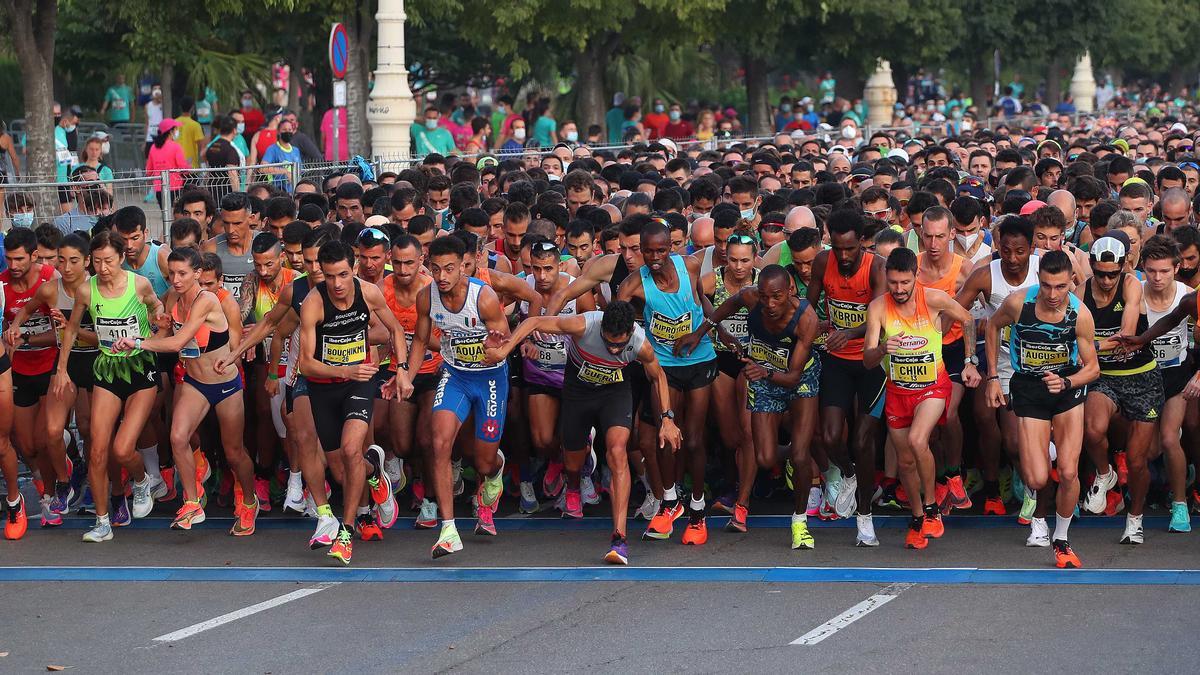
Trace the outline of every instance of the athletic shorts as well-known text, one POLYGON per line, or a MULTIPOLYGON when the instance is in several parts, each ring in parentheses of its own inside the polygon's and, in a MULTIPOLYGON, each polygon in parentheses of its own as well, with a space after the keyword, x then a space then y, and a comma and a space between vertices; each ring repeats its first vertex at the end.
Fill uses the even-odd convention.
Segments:
POLYGON ((285 389, 285 403, 288 414, 294 413, 294 403, 297 398, 308 396, 308 386, 306 378, 302 376, 297 376, 294 384, 290 385, 284 385, 285 389))
POLYGON ((0 375, 11 370, 11 360, 8 354, 6 353, 0 356, 0 375))
POLYGON ((412 379, 413 389, 413 393, 409 400, 414 402, 425 394, 436 390, 440 381, 443 369, 439 368, 438 370, 430 373, 419 373, 412 379))
MULTIPOLYGON (((630 363, 622 370, 624 379, 629 383, 632 400, 632 410, 635 414, 645 408, 652 407, 653 397, 650 390, 650 385, 645 373, 644 366, 639 362, 635 361, 630 363)), ((646 423, 653 424, 656 423, 651 420, 646 423)))
POLYGON ((1145 422, 1153 422, 1160 417, 1164 399, 1164 384, 1160 371, 1156 368, 1146 372, 1129 375, 1109 375, 1102 373, 1097 381, 1091 385, 1090 391, 1106 396, 1116 405, 1120 414, 1130 421, 1145 422))
POLYGON ((861 360, 850 360, 838 357, 828 353, 822 353, 822 367, 819 387, 821 408, 838 407, 848 414, 855 410, 856 400, 858 412, 878 417, 873 411, 878 408, 882 412, 883 393, 886 375, 882 367, 866 369, 861 360))
POLYGON ((669 388, 679 391, 689 391, 709 386, 715 379, 718 371, 716 358, 705 362, 681 366, 669 366, 663 365, 662 368, 666 376, 669 388))
POLYGON ((507 365, 474 373, 445 366, 433 402, 433 411, 445 410, 454 413, 460 423, 464 423, 468 416, 474 416, 476 438, 486 442, 499 442, 503 434, 509 390, 509 375, 507 365))
POLYGON ((745 364, 735 352, 717 350, 717 364, 719 372, 731 378, 735 379, 740 375, 741 371, 745 364))
POLYGON ((1187 384, 1196 371, 1192 368, 1190 363, 1186 362, 1178 366, 1158 369, 1162 377, 1163 387, 1163 393, 1164 401, 1169 400, 1182 393, 1187 384))
POLYGON ((35 375, 27 375, 14 372, 12 377, 13 383, 13 396, 14 406, 23 408, 35 406, 48 392, 52 371, 48 371, 35 375))
POLYGON ((386 368, 382 368, 376 372, 371 381, 374 386, 374 393, 373 398, 378 399, 383 399, 383 389, 388 380, 392 379, 395 375, 395 371, 386 368))
POLYGON ((513 351, 507 359, 507 367, 510 389, 520 389, 525 386, 524 377, 524 360, 519 349, 513 351))
POLYGON ((770 383, 766 379, 747 382, 747 408, 753 413, 781 413, 786 411, 791 403, 798 399, 818 396, 821 376, 821 360, 814 356, 809 367, 805 368, 798 386, 786 388, 770 383))
POLYGON ((603 438, 609 428, 618 427, 632 429, 633 421, 632 388, 627 384, 616 384, 599 387, 578 387, 564 386, 559 419, 559 429, 563 448, 569 451, 579 451, 588 448, 590 430, 594 428, 598 438, 603 438))
POLYGON ((541 384, 525 382, 524 387, 524 391, 527 396, 540 395, 549 396, 559 400, 562 396, 562 388, 541 384))
POLYGON ((173 372, 175 367, 179 362, 179 355, 176 351, 171 353, 155 353, 156 366, 158 373, 169 374, 173 372))
POLYGON ((901 429, 911 427, 915 414, 916 408, 923 402, 930 399, 940 399, 944 401, 943 410, 937 422, 938 427, 944 425, 947 419, 952 386, 950 379, 946 379, 921 389, 908 389, 891 386, 887 386, 885 406, 885 417, 887 426, 892 429, 901 429))
POLYGON ((113 357, 100 352, 93 364, 94 387, 104 389, 123 401, 141 390, 160 388, 156 366, 157 361, 153 353, 142 351, 128 357, 113 357))
POLYGON ((951 382, 959 384, 962 384, 962 373, 966 356, 964 343, 961 337, 957 341, 942 345, 942 360, 951 382))
POLYGON ((195 389, 205 397, 211 407, 215 407, 223 401, 243 389, 243 382, 240 374, 236 374, 231 380, 223 383, 208 384, 200 382, 185 373, 183 382, 195 389))
POLYGON ((91 391, 94 383, 93 366, 99 352, 95 351, 81 352, 71 351, 68 357, 67 370, 68 375, 73 384, 80 390, 91 391))
POLYGON ((1088 390, 1088 385, 1077 387, 1055 394, 1051 394, 1040 376, 1022 373, 1014 373, 1010 382, 1009 404, 1014 413, 1019 417, 1033 418, 1049 421, 1056 416, 1084 403, 1088 390))
POLYGON ((373 394, 375 386, 371 379, 363 382, 355 381, 328 383, 308 382, 307 386, 315 429, 322 448, 326 452, 334 452, 340 448, 344 424, 351 420, 359 420, 370 426, 373 409, 373 394))

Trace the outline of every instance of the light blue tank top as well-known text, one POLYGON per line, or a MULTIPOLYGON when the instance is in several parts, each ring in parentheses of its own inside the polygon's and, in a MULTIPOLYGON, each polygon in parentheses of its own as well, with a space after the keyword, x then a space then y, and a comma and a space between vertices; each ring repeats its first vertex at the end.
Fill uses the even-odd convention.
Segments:
POLYGON ((684 260, 681 256, 672 254, 669 259, 674 266, 678 277, 678 291, 668 294, 657 287, 647 266, 641 266, 640 272, 646 302, 644 312, 646 331, 658 359, 663 366, 684 366, 707 362, 717 358, 709 335, 704 335, 691 354, 676 356, 673 351, 675 341, 696 329, 704 319, 702 307, 696 302, 691 279, 684 260))
POLYGON ((155 293, 159 298, 163 297, 169 289, 169 285, 158 264, 158 253, 161 245, 156 243, 148 243, 149 252, 144 263, 140 268, 134 268, 126 261, 121 264, 123 268, 145 278, 150 282, 155 293))

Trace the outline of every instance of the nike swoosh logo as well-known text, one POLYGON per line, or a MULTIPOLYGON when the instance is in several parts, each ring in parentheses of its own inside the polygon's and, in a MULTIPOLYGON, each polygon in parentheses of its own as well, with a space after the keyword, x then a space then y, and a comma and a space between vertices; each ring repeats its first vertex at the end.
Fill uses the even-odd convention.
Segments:
POLYGON ((353 400, 368 400, 364 397, 356 396, 351 396, 350 399, 353 400))
POLYGON ((236 391, 236 387, 226 390, 221 390, 221 394, 225 395, 233 392, 236 391))

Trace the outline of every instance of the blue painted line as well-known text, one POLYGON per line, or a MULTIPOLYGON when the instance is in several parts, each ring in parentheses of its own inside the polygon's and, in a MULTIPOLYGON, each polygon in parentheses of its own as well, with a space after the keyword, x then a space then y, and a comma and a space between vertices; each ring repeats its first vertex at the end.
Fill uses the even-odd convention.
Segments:
POLYGON ((1200 570, 1096 569, 1071 570, 1037 569, 812 567, 580 567, 432 568, 195 567, 0 567, 0 582, 228 582, 295 583, 339 582, 353 583, 454 582, 519 583, 597 582, 738 583, 914 583, 932 585, 1079 585, 1126 586, 1200 586, 1200 570))
MULTIPOLYGON (((587 517, 576 520, 547 517, 506 516, 495 518, 499 531, 610 531, 613 526, 609 517, 587 517)), ((951 529, 1010 529, 1028 527, 1017 524, 1015 516, 962 515, 944 517, 947 527, 951 529)), ((299 517, 268 517, 257 519, 256 528, 262 530, 300 530, 311 529, 315 523, 312 519, 299 517)), ((1098 529, 1122 529, 1125 524, 1124 516, 1087 516, 1072 520, 1071 528, 1098 529)), ((752 529, 790 529, 790 515, 753 515, 748 517, 747 524, 752 529)), ((898 529, 907 527, 910 517, 906 515, 890 515, 876 514, 873 520, 877 529, 898 529)), ((134 521, 127 529, 169 529, 171 517, 149 517, 134 521)), ((815 529, 852 529, 856 527, 854 519, 827 521, 809 518, 809 527, 815 529)), ((204 522, 193 529, 227 530, 233 525, 233 518, 209 516, 204 522)), ((89 530, 94 524, 94 517, 71 516, 63 519, 63 529, 89 530)), ((1168 516, 1146 516, 1143 522, 1145 529, 1165 530, 1170 521, 1168 516)), ((708 520, 709 528, 723 528, 728 520, 728 516, 711 516, 708 520)), ((415 518, 399 518, 393 528, 398 529, 413 529, 415 518)), ((644 526, 641 522, 630 520, 631 530, 640 531, 644 526)), ((473 519, 459 517, 458 521, 473 522, 473 519)), ((1200 518, 1194 524, 1200 529, 1200 518)), ((31 531, 42 531, 31 527, 31 531)))

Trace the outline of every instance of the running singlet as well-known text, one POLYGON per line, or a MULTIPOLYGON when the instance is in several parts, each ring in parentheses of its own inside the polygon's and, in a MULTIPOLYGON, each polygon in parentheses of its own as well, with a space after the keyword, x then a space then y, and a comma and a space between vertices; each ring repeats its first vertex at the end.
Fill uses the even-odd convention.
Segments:
POLYGON ((433 320, 433 326, 441 331, 440 348, 444 363, 457 370, 468 371, 494 370, 504 366, 505 362, 489 365, 484 362, 485 342, 490 332, 479 315, 478 306, 479 295, 485 284, 478 278, 470 277, 467 283, 465 297, 462 307, 454 312, 443 304, 442 297, 436 284, 430 284, 430 314, 433 320))
MULTIPOLYGON (((849 277, 842 276, 838 269, 838 265, 831 251, 828 257, 823 279, 826 309, 833 330, 843 330, 856 328, 865 324, 867 308, 872 298, 871 285, 871 274, 875 256, 866 252, 861 255, 858 269, 849 277)), ((828 352, 833 356, 849 360, 862 361, 864 339, 860 337, 847 341, 841 350, 828 352)))
MULTIPOLYGON (((798 271, 792 263, 785 267, 791 276, 798 297, 804 301, 807 297, 808 284, 803 281, 798 271)), ((828 320, 824 291, 823 290, 818 300, 818 304, 813 308, 820 323, 828 320)), ((825 352, 825 342, 828 336, 825 332, 818 330, 811 345, 811 350, 825 352)), ((789 257, 793 254, 785 247, 789 257)))
MULTIPOLYGON (((326 365, 335 366, 351 366, 369 362, 368 337, 369 311, 361 290, 360 282, 354 278, 353 299, 349 307, 343 310, 336 307, 328 293, 326 282, 320 282, 315 288, 323 303, 323 321, 316 326, 316 342, 313 357, 326 365)), ((322 383, 345 382, 344 378, 309 378, 309 382, 322 383)))
POLYGON ((229 249, 226 233, 216 236, 215 243, 215 251, 222 264, 222 286, 233 295, 235 301, 240 302, 240 295, 243 281, 253 271, 253 258, 247 245, 247 253, 243 256, 233 255, 229 249))
MULTIPOLYGON (((285 285, 290 284, 296 279, 305 275, 288 268, 281 268, 279 272, 281 279, 278 291, 272 292, 269 286, 260 279, 258 283, 251 315, 254 323, 261 321, 275 306, 285 285)), ((285 342, 281 354, 281 360, 276 366, 278 376, 282 377, 286 374, 288 354, 290 350, 289 337, 284 337, 285 342)), ((273 337, 269 335, 264 338, 262 346, 264 361, 269 356, 273 337)))
MULTIPOLYGON (((784 373, 788 371, 790 358, 796 346, 795 330, 809 304, 806 299, 800 297, 798 306, 782 331, 773 334, 765 325, 760 303, 748 312, 747 325, 749 336, 746 353, 748 358, 768 371, 776 373, 784 373)), ((805 369, 813 365, 814 356, 810 353, 805 369)))
MULTIPOLYGON (((960 273, 964 258, 957 254, 949 254, 953 256, 950 270, 943 276, 934 282, 926 284, 918 282, 919 286, 941 290, 953 298, 957 292, 956 283, 960 273)), ((948 331, 941 335, 942 344, 950 344, 962 338, 962 326, 957 322, 951 322, 948 331)), ((925 263, 927 253, 920 253, 918 257, 918 266, 925 263)))
POLYGON ((911 298, 907 302, 917 310, 912 318, 904 316, 890 294, 886 294, 883 330, 885 340, 893 335, 903 335, 899 350, 886 356, 889 387, 906 390, 919 390, 948 381, 948 375, 942 359, 943 336, 938 325, 932 320, 925 298, 926 288, 919 283, 914 285, 911 298))
POLYGON ((100 350, 106 357, 121 358, 130 358, 141 353, 141 348, 123 352, 113 352, 112 347, 119 338, 143 338, 151 334, 151 329, 146 306, 137 295, 136 286, 136 276, 134 272, 126 270, 126 288, 120 297, 112 298, 101 295, 95 275, 89 280, 91 297, 89 304, 89 310, 93 317, 100 350))
MULTIPOLYGON (((1130 375, 1153 370, 1156 366, 1153 350, 1144 348, 1132 353, 1124 353, 1115 349, 1099 349, 1100 341, 1111 337, 1119 333, 1125 306, 1123 291, 1126 274, 1122 274, 1117 283, 1115 295, 1112 301, 1103 308, 1097 307, 1092 291, 1090 280, 1085 290, 1083 302, 1091 310, 1095 324, 1095 339, 1097 346, 1097 357, 1102 374, 1115 375, 1130 375)), ((1137 323, 1136 334, 1143 334, 1148 328, 1146 313, 1140 313, 1137 323)))
POLYGON ((693 283, 683 258, 673 253, 668 258, 675 268, 679 289, 669 294, 659 289, 651 276, 649 268, 644 265, 639 269, 646 301, 643 314, 646 322, 646 331, 656 354, 661 364, 668 367, 692 365, 713 360, 716 356, 709 335, 703 335, 693 351, 687 355, 676 356, 673 351, 675 341, 693 331, 704 320, 703 311, 695 299, 693 283))
MULTIPOLYGON (((58 356, 58 348, 54 346, 32 346, 27 342, 32 336, 50 333, 53 329, 48 308, 43 307, 31 314, 21 327, 21 334, 27 339, 13 353, 11 359, 14 373, 25 375, 38 375, 49 371, 53 368, 58 356)), ((0 282, 3 286, 4 303, 3 314, 5 327, 11 324, 16 315, 35 295, 41 284, 51 279, 55 272, 53 266, 42 264, 35 282, 25 292, 19 293, 12 288, 11 269, 0 273, 0 282)))
MULTIPOLYGON (((563 387, 566 359, 566 345, 567 339, 558 335, 544 334, 539 338, 535 332, 529 339, 537 350, 537 359, 523 358, 523 377, 526 383, 556 388, 563 387)), ((573 298, 559 311, 559 316, 573 316, 577 313, 576 302, 573 298)), ((528 317, 528 303, 523 301, 520 305, 520 317, 528 317)), ((535 283, 534 277, 526 277, 526 282, 533 290, 535 283)), ((568 283, 574 279, 570 275, 560 272, 560 276, 567 277, 568 283)))
MULTIPOLYGON (((285 382, 290 386, 294 385, 299 374, 298 364, 299 360, 299 339, 300 327, 298 323, 290 338, 287 353, 287 367, 284 374, 285 382)), ((298 318, 301 314, 301 307, 304 300, 312 288, 307 277, 303 276, 292 281, 291 308, 298 318)), ((220 288, 220 292, 226 292, 224 288, 220 288)))
POLYGON ((159 263, 158 256, 161 244, 151 242, 146 246, 149 250, 144 263, 139 268, 133 268, 127 260, 122 262, 122 268, 145 278, 149 281, 155 294, 162 299, 169 288, 169 284, 163 275, 159 263))
MULTIPOLYGON (((56 308, 62 312, 66 320, 70 320, 71 312, 74 307, 74 299, 66 294, 62 278, 57 279, 58 286, 56 308)), ((70 348, 72 353, 98 353, 98 346, 84 343, 77 337, 76 341, 70 348)), ((96 332, 89 309, 85 306, 83 315, 80 319, 79 331, 96 332)), ((64 330, 60 328, 56 330, 58 346, 62 348, 64 330)))
POLYGON ((1039 289, 1035 286, 1028 289, 1018 319, 1012 326, 1009 348, 1012 367, 1018 373, 1037 376, 1052 372, 1057 373, 1069 369, 1077 364, 1078 360, 1075 329, 1078 314, 1079 300, 1074 294, 1068 294, 1068 305, 1062 318, 1054 323, 1046 323, 1036 316, 1036 303, 1039 289))
MULTIPOLYGON (((201 354, 213 351, 229 343, 229 333, 228 329, 218 332, 212 331, 205 321, 200 327, 195 334, 181 350, 179 354, 180 358, 198 358, 201 354)), ((177 299, 171 310, 174 333, 179 333, 190 316, 191 306, 187 307, 187 316, 180 316, 180 303, 177 299)), ((198 294, 196 300, 200 299, 198 294)))
POLYGON ((608 350, 604 341, 601 327, 603 311, 591 311, 581 314, 585 321, 585 332, 580 338, 566 340, 567 354, 566 377, 564 381, 566 386, 580 385, 585 387, 596 388, 625 382, 623 367, 637 360, 647 335, 641 326, 634 324, 628 343, 618 354, 613 354, 608 350))
MULTIPOLYGON (((417 319, 416 305, 402 306, 397 299, 394 281, 390 279, 383 282, 383 293, 386 303, 403 329, 406 343, 406 353, 411 351, 413 336, 416 329, 417 319)), ((426 349, 423 361, 417 374, 436 373, 441 366, 442 360, 440 353, 426 349)), ((423 288, 431 283, 431 278, 421 273, 416 280, 419 289, 423 288)), ((440 340, 440 333, 436 327, 431 327, 430 341, 440 340)), ((393 358, 389 369, 395 371, 397 366, 393 358)))
MULTIPOLYGON (((1181 365, 1187 358, 1188 342, 1187 338, 1189 331, 1186 319, 1173 327, 1169 331, 1152 342, 1154 356, 1160 368, 1168 368, 1181 365)), ((1186 284, 1174 280, 1174 298, 1167 307, 1165 311, 1159 312, 1154 310, 1147 305, 1147 323, 1152 325, 1175 309, 1181 300, 1191 290, 1186 284)), ((1143 288, 1146 289, 1146 282, 1143 282, 1143 288)))
MULTIPOLYGON (((1011 285, 1004 277, 999 259, 992 260, 989 264, 991 291, 979 308, 977 313, 973 307, 973 315, 977 320, 990 318, 1008 296, 1017 291, 1037 286, 1040 257, 1032 254, 1028 261, 1027 271, 1023 280, 1018 285, 1011 285)), ((1006 326, 1000 334, 997 367, 1000 374, 1007 373, 1013 362, 1009 349, 1012 336, 1012 326, 1006 326)), ((977 343, 984 340, 983 330, 977 334, 977 343)))
MULTIPOLYGON (((749 334, 747 323, 748 310, 744 306, 719 324, 744 347, 749 342, 749 334)), ((731 296, 726 287, 724 277, 724 265, 714 269, 714 292, 712 298, 712 304, 714 308, 719 306, 731 296)), ((729 352, 729 348, 718 338, 716 327, 710 332, 715 351, 729 352)), ((748 284, 754 284, 757 280, 758 270, 754 268, 748 284)))

